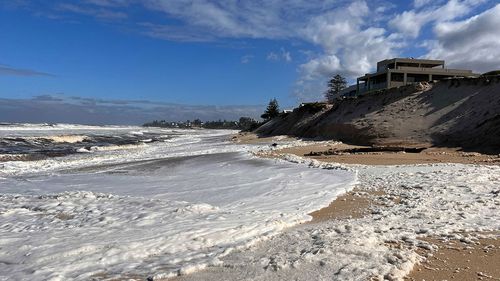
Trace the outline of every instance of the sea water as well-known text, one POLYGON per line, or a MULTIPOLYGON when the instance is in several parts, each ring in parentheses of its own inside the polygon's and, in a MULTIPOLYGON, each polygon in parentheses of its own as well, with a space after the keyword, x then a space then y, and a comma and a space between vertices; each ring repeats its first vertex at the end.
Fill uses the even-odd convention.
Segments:
POLYGON ((308 213, 327 205, 338 195, 352 188, 356 178, 354 173, 343 170, 330 170, 309 168, 304 164, 254 157, 250 152, 267 147, 232 144, 228 139, 235 131, 211 130, 180 130, 156 128, 64 125, 21 125, 0 125, 0 264, 0 280, 66 280, 163 277, 189 273, 213 265, 221 265, 221 258, 235 249, 242 249, 280 233, 285 228, 310 220, 308 213))

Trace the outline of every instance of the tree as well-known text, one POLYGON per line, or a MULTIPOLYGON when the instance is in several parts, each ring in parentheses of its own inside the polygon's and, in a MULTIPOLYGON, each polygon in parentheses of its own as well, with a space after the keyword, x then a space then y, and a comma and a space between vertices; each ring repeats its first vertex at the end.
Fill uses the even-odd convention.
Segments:
POLYGON ((196 119, 193 121, 193 125, 197 127, 201 127, 203 123, 200 119, 196 118, 198 119, 196 119))
POLYGON ((264 114, 261 115, 261 118, 265 119, 267 121, 272 119, 278 116, 279 114, 279 107, 278 102, 275 97, 274 99, 271 99, 264 113, 264 114))
POLYGON ((327 102, 332 103, 334 102, 335 98, 335 97, 339 95, 341 90, 346 89, 347 85, 346 79, 342 76, 338 74, 337 74, 328 81, 328 89, 325 93, 325 96, 327 100, 327 102))

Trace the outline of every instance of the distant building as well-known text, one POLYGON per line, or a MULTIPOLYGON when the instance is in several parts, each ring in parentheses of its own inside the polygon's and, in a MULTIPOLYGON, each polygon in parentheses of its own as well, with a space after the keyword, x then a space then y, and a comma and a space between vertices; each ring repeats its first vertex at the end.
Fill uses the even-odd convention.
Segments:
POLYGON ((405 58, 392 58, 377 62, 377 71, 357 78, 357 84, 347 88, 340 92, 340 96, 348 96, 357 95, 374 90, 381 89, 387 89, 425 81, 440 80, 445 78, 462 77, 476 77, 480 74, 473 73, 472 70, 454 69, 445 68, 445 60, 436 60, 405 58))

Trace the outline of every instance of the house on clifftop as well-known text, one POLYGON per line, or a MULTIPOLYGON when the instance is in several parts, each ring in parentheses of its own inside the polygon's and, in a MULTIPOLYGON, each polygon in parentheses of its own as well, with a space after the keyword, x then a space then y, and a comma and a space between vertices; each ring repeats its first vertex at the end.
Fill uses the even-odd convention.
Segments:
POLYGON ((445 68, 445 60, 436 60, 405 58, 393 58, 377 62, 377 72, 366 74, 362 77, 358 77, 356 85, 351 86, 340 92, 340 96, 344 96, 357 95, 374 90, 383 89, 387 89, 406 85, 414 83, 437 80, 441 80, 446 78, 463 77, 475 77, 480 76, 471 70, 455 69, 451 69, 445 68))

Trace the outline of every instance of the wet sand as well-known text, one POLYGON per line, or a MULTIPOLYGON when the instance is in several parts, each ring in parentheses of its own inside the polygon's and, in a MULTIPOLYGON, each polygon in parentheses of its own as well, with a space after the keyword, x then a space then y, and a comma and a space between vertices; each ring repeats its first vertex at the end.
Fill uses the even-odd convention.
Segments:
POLYGON ((370 212, 370 207, 375 204, 376 204, 374 198, 384 194, 384 192, 376 190, 364 191, 357 189, 355 189, 338 197, 328 206, 309 214, 313 217, 312 221, 309 223, 317 223, 334 219, 344 219, 361 218, 370 212))
POLYGON ((469 152, 461 151, 461 148, 427 147, 424 143, 420 146, 414 144, 406 149, 409 150, 417 148, 415 147, 426 148, 418 153, 390 151, 392 149, 405 149, 401 144, 389 146, 388 151, 361 152, 355 151, 371 150, 380 150, 380 148, 373 149, 373 147, 352 145, 332 141, 300 146, 290 147, 279 149, 280 140, 297 140, 294 138, 277 136, 271 137, 261 138, 254 134, 250 133, 244 133, 233 136, 233 141, 240 143, 247 143, 251 144, 272 142, 278 144, 277 149, 265 156, 270 157, 278 157, 282 154, 293 154, 302 157, 306 157, 320 161, 350 164, 377 165, 394 165, 417 164, 442 163, 483 164, 500 164, 500 155, 491 155, 474 152, 469 152))
POLYGON ((240 144, 268 144, 277 143, 285 141, 289 141, 298 140, 295 137, 283 136, 260 137, 253 133, 247 132, 243 132, 232 136, 231 139, 234 142, 240 144))
MULTIPOLYGON (((479 238, 475 239, 475 236, 483 236, 480 234, 470 233, 471 241, 467 241, 453 240, 445 241, 441 239, 431 238, 423 239, 439 247, 439 249, 417 266, 413 270, 404 280, 419 281, 424 280, 428 281, 439 280, 459 280, 463 281, 474 280, 500 280, 500 233, 496 233, 496 238, 479 238)), ((421 255, 427 255, 422 250, 421 255)))
POLYGON ((489 155, 472 152, 466 152, 460 151, 460 148, 428 148, 419 153, 397 152, 349 152, 358 148, 370 148, 366 147, 353 146, 342 144, 335 144, 333 145, 313 145, 301 147, 297 147, 285 148, 274 152, 277 153, 283 153, 294 154, 303 157, 305 156, 319 161, 352 164, 377 165, 392 165, 415 164, 442 163, 482 164, 500 164, 500 157, 497 155, 489 155), (327 155, 313 155, 325 153, 327 155), (337 153, 329 156, 328 153, 337 153))

